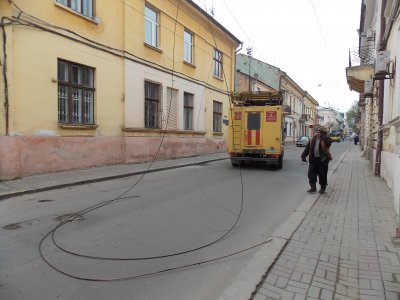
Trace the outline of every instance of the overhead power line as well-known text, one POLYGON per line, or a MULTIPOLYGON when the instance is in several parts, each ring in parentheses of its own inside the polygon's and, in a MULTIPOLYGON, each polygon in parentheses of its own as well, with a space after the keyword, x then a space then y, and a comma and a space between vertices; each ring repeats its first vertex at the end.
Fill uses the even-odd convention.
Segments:
POLYGON ((321 25, 319 19, 315 6, 313 0, 310 0, 313 8, 314 13, 319 29, 324 46, 330 62, 331 67, 335 77, 336 81, 339 81, 338 78, 335 67, 334 66, 332 58, 330 53, 329 48, 327 44, 323 30, 321 25))

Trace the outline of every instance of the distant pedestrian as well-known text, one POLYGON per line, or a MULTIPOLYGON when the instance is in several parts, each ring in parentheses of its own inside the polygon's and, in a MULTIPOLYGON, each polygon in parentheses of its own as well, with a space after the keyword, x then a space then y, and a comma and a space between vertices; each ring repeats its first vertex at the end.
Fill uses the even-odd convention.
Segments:
POLYGON ((308 175, 309 183, 311 188, 306 192, 311 193, 316 193, 317 189, 316 188, 317 176, 319 181, 320 187, 319 193, 323 194, 326 190, 327 182, 327 177, 329 161, 332 160, 332 156, 330 152, 330 147, 332 142, 331 138, 327 136, 327 131, 325 127, 321 126, 316 128, 316 135, 312 139, 307 145, 301 156, 302 161, 307 162, 306 156, 310 157, 309 158, 309 164, 308 175))
POLYGON ((360 136, 356 135, 354 137, 354 144, 357 145, 359 141, 359 137, 360 136))

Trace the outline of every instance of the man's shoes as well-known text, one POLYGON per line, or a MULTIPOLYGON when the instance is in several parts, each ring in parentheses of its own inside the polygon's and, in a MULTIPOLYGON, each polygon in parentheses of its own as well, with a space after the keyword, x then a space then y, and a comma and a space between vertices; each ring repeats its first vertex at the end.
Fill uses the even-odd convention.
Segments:
POLYGON ((311 187, 308 191, 307 189, 307 193, 312 194, 313 194, 317 192, 316 187, 311 187))
POLYGON ((325 187, 320 187, 322 188, 318 191, 320 194, 324 194, 326 189, 325 187))

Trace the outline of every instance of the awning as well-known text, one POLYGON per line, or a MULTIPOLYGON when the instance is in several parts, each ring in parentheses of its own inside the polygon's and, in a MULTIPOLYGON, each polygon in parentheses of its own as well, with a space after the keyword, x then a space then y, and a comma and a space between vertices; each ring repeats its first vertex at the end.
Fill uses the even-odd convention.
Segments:
POLYGON ((346 72, 347 82, 349 86, 350 90, 353 90, 359 93, 364 93, 364 86, 365 80, 372 79, 374 76, 374 66, 372 65, 363 65, 365 66, 360 66, 350 67, 346 68, 346 72))

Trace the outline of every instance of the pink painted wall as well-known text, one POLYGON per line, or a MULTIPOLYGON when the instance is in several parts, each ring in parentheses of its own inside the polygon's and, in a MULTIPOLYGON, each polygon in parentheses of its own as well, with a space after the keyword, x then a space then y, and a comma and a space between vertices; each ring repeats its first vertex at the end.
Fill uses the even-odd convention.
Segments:
POLYGON ((162 140, 162 145, 156 159, 165 159, 181 157, 199 154, 221 152, 226 151, 226 141, 222 139, 165 137, 163 141, 161 137, 42 137, 0 137, 0 180, 6 180, 36 174, 41 174, 74 169, 82 169, 99 166, 150 161, 157 152, 162 140))

